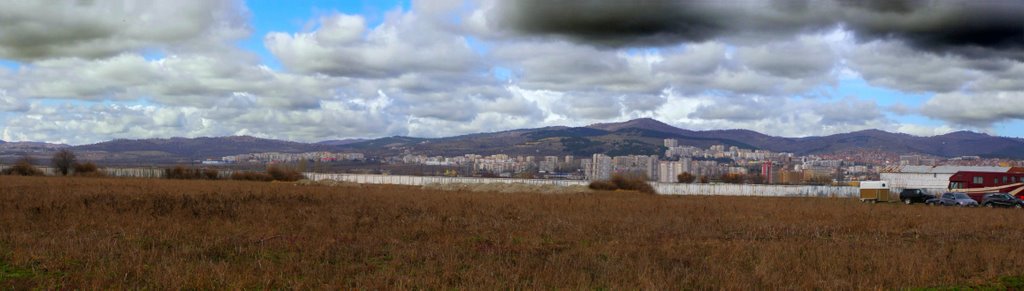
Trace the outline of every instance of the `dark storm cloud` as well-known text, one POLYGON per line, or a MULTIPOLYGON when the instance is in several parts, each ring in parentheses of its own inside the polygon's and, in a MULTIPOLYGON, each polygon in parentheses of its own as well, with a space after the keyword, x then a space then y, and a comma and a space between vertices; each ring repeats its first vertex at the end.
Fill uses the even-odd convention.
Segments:
POLYGON ((934 1, 916 0, 886 1, 874 0, 872 1, 841 1, 844 24, 862 38, 869 39, 882 39, 891 38, 900 39, 917 48, 940 52, 951 52, 974 58, 985 57, 992 54, 1024 60, 1024 2, 1000 0, 974 1, 934 1))
POLYGON ((834 0, 698 1, 663 0, 621 1, 579 0, 575 1, 522 0, 518 1, 503 1, 498 5, 497 27, 528 35, 556 35, 594 44, 619 47, 628 46, 660 45, 730 37, 741 38, 789 35, 796 33, 829 29, 841 26, 854 32, 860 40, 892 39, 901 40, 916 48, 936 52, 950 52, 970 57, 997 56, 1024 59, 1024 2, 1005 0, 966 1, 902 0, 834 0))
POLYGON ((778 32, 790 32, 807 28, 813 24, 828 25, 828 20, 808 13, 808 4, 804 1, 777 1, 765 4, 734 4, 730 2, 661 0, 618 1, 585 0, 569 1, 526 0, 522 1, 502 1, 498 6, 499 15, 498 25, 525 34, 557 35, 569 37, 577 40, 612 46, 625 46, 638 44, 651 45, 670 44, 681 40, 692 41, 703 41, 725 34, 737 32, 747 26, 770 24, 762 27, 767 31, 778 32), (749 19, 741 19, 746 16, 757 18, 756 24, 749 19), (785 15, 776 13, 779 11, 792 12, 785 15))
POLYGON ((558 34, 583 40, 616 45, 634 42, 655 43, 677 39, 704 40, 718 33, 723 28, 711 19, 692 12, 683 5, 674 1, 644 1, 636 3, 600 1, 507 1, 508 7, 505 21, 519 31, 530 34, 558 34))

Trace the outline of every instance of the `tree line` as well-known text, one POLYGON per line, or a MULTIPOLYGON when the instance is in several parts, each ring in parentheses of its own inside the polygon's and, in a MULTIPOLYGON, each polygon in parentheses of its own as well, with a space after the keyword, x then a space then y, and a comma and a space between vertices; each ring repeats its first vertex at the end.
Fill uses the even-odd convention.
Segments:
MULTIPOLYGON (((164 169, 164 177, 170 179, 204 179, 208 180, 227 179, 249 181, 297 181, 304 178, 300 168, 305 166, 291 167, 276 165, 269 165, 265 171, 235 171, 230 176, 222 177, 218 169, 210 168, 189 168, 179 165, 164 169)), ((101 177, 106 175, 94 162, 80 162, 74 152, 68 149, 62 149, 51 155, 50 164, 54 170, 54 174, 61 176, 72 176, 101 177)), ((35 166, 36 162, 31 156, 25 155, 20 158, 10 167, 0 171, 2 175, 41 176, 45 175, 44 171, 35 166)))
MULTIPOLYGON (((95 163, 91 162, 79 162, 76 156, 71 150, 65 149, 60 149, 51 158, 51 163, 56 174, 63 176, 67 176, 71 175, 78 176, 104 176, 95 163)), ((11 167, 4 170, 0 174, 9 175, 32 176, 41 176, 45 173, 35 166, 35 161, 31 156, 25 155, 18 159, 11 167)))

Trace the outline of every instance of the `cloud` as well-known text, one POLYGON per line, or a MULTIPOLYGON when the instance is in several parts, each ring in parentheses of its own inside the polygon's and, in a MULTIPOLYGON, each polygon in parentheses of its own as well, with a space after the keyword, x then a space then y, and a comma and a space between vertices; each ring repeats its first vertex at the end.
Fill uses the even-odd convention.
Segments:
POLYGON ((947 134, 959 130, 954 128, 947 125, 936 126, 932 126, 913 124, 900 124, 896 129, 897 132, 926 137, 941 135, 947 134))
POLYGON ((159 104, 174 105, 208 106, 223 98, 236 94, 248 94, 261 96, 260 102, 270 106, 297 108, 316 106, 320 100, 330 97, 332 88, 340 81, 324 77, 278 73, 258 64, 253 60, 237 56, 246 54, 237 50, 234 58, 225 58, 218 56, 190 54, 184 55, 172 55, 162 59, 148 60, 139 55, 125 54, 105 59, 91 60, 76 58, 63 58, 39 61, 20 68, 13 78, 18 81, 17 94, 35 98, 88 100, 93 101, 113 100, 126 101, 145 99, 159 104))
POLYGON ((867 40, 890 39, 899 39, 915 48, 938 53, 952 53, 971 58, 982 58, 1001 57, 1024 60, 1024 12, 1024 5, 1018 2, 993 0, 981 1, 967 1, 955 0, 949 1, 897 0, 895 1, 841 1, 840 10, 844 25, 856 33, 858 37, 867 40))
POLYGON ((28 110, 28 103, 21 99, 14 96, 9 95, 6 90, 0 89, 0 113, 5 112, 23 112, 28 110))
MULTIPOLYGON (((534 116, 536 108, 517 99, 490 72, 492 68, 482 54, 472 48, 467 37, 458 34, 454 27, 438 18, 446 15, 445 10, 415 2, 412 11, 393 11, 388 13, 381 24, 370 28, 362 16, 341 14, 328 15, 320 18, 316 29, 299 33, 271 32, 265 38, 265 44, 285 65, 290 72, 318 75, 344 80, 339 86, 341 95, 347 98, 383 94, 393 99, 392 111, 412 123, 420 122, 434 124, 461 122, 472 124, 478 119, 496 115, 509 117, 534 116), (493 105, 502 104, 509 107, 493 105)), ((410 125, 410 131, 433 135, 443 128, 465 128, 450 124, 446 127, 429 128, 410 125)), ((449 1, 444 7, 459 7, 455 1, 449 1)))
MULTIPOLYGON (((752 96, 726 97, 720 96, 697 96, 682 99, 696 98, 699 105, 689 106, 685 118, 670 113, 664 118, 682 126, 711 129, 749 129, 772 135, 793 136, 824 135, 867 129, 894 129, 894 123, 886 117, 875 101, 850 97, 835 99, 800 99, 752 96)), ((670 101, 669 106, 676 102, 670 101)))
POLYGON ((595 48, 562 41, 553 42, 518 42, 506 43, 494 49, 493 55, 500 60, 502 64, 513 71, 515 82, 523 87, 538 90, 576 91, 598 88, 611 94, 636 93, 657 93, 668 85, 662 80, 655 79, 651 64, 657 61, 644 54, 629 54, 625 52, 609 50, 600 50, 595 48))
POLYGON ((665 0, 644 1, 640 3, 599 1, 562 1, 524 0, 520 1, 500 1, 484 6, 487 10, 475 16, 474 23, 495 35, 546 36, 564 37, 572 40, 610 47, 671 45, 681 42, 700 42, 719 39, 758 39, 786 37, 804 33, 825 31, 841 26, 853 32, 862 40, 897 39, 923 50, 944 53, 949 52, 971 57, 986 58, 995 53, 1002 57, 1024 59, 1024 17, 1024 5, 1005 1, 931 1, 919 0, 863 1, 830 0, 820 1, 792 0, 750 1, 687 1, 665 0))
POLYGON ((158 73, 149 62, 139 55, 122 55, 116 57, 98 60, 88 60, 76 58, 65 58, 42 60, 37 62, 32 65, 21 68, 17 77, 23 86, 21 93, 28 96, 90 100, 134 98, 126 95, 132 87, 144 85, 151 81, 158 81, 158 73))
POLYGON ((192 0, 176 1, 96 0, 55 2, 37 1, 3 1, 0 13, 0 58, 24 61, 31 61, 62 57, 103 58, 117 55, 126 52, 135 52, 147 50, 203 50, 224 46, 223 39, 239 39, 249 34, 248 14, 242 2, 237 0, 192 0))
POLYGON ((264 39, 266 47, 291 70, 303 73, 319 73, 328 75, 361 78, 387 78, 409 73, 460 72, 475 70, 479 64, 476 53, 472 50, 464 37, 450 33, 411 12, 394 11, 388 14, 382 25, 369 29, 363 16, 338 14, 323 17, 318 20, 319 28, 314 31, 292 34, 281 32, 271 32, 264 39))
POLYGON ((502 43, 493 50, 493 54, 499 61, 499 65, 510 70, 513 82, 521 89, 562 92, 559 98, 592 100, 588 104, 615 104, 630 105, 623 111, 614 106, 591 112, 589 116, 607 115, 612 112, 651 111, 664 104, 664 98, 659 97, 664 90, 670 89, 690 94, 713 92, 720 95, 795 95, 808 94, 818 86, 833 83, 837 75, 835 67, 839 56, 827 42, 828 35, 811 35, 787 40, 783 40, 748 46, 731 46, 718 42, 698 43, 653 50, 603 49, 561 40, 546 41, 534 40, 502 43), (621 99, 613 103, 610 98, 621 99))
POLYGON ((527 1, 501 1, 491 9, 486 22, 490 29, 500 32, 511 32, 526 35, 549 35, 562 36, 578 41, 613 47, 628 46, 666 45, 682 42, 701 42, 715 39, 719 36, 746 30, 747 26, 773 30, 796 32, 806 24, 817 22, 824 26, 828 22, 810 13, 786 13, 792 20, 781 18, 779 13, 790 12, 788 8, 771 5, 751 4, 747 2, 729 2, 743 4, 725 4, 707 1, 682 1, 660 0, 635 3, 600 1, 578 1, 558 2, 525 0, 527 1))
POLYGON ((1003 60, 1000 66, 1004 70, 992 71, 988 71, 982 74, 978 78, 967 83, 967 88, 971 90, 983 92, 1015 91, 1019 92, 1024 91, 1024 67, 1024 62, 1013 62, 1003 60))
POLYGON ((815 34, 792 39, 767 42, 759 45, 733 46, 715 42, 689 45, 682 49, 670 49, 663 52, 665 61, 654 65, 658 74, 667 80, 673 89, 686 91, 691 94, 700 94, 712 90, 719 94, 736 95, 742 94, 779 96, 808 94, 818 87, 834 83, 837 77, 836 65, 839 61, 838 53, 827 43, 828 34, 815 34))
POLYGON ((5 140, 54 141, 75 144, 93 143, 116 138, 150 138, 246 135, 302 141, 316 141, 332 137, 353 137, 405 133, 401 119, 387 112, 387 105, 378 105, 346 101, 326 101, 316 108, 302 109, 283 109, 271 107, 251 106, 253 97, 240 95, 225 99, 210 107, 103 104, 83 104, 67 103, 55 106, 35 104, 28 110, 8 120, 4 127, 5 140))
POLYGON ((769 42, 763 45, 747 46, 741 47, 736 50, 737 62, 749 68, 753 71, 791 79, 813 79, 824 74, 828 74, 836 65, 838 57, 837 53, 832 49, 823 37, 801 37, 791 41, 783 41, 769 42))
POLYGON ((551 125, 577 125, 650 117, 691 129, 750 129, 783 136, 821 135, 871 128, 925 134, 960 128, 984 128, 1000 122, 1024 118, 1015 103, 1024 91, 1024 65, 1016 55, 1022 47, 1005 25, 1022 23, 1005 15, 1022 15, 1020 5, 992 2, 785 0, 724 2, 656 0, 625 4, 611 1, 512 1, 478 0, 413 1, 410 10, 395 9, 380 17, 332 13, 315 18, 304 31, 279 31, 260 36, 266 49, 285 66, 280 71, 263 65, 258 55, 237 47, 237 41, 250 33, 245 3, 234 1, 189 1, 149 5, 136 1, 75 1, 48 11, 36 3, 12 3, 1 12, 0 57, 18 61, 17 67, 0 68, 0 120, 5 139, 57 141, 75 144, 121 138, 216 136, 241 134, 302 141, 398 135, 433 137, 551 125), (878 105, 903 103, 874 96, 836 97, 835 85, 859 78, 872 85, 932 97, 922 106, 878 105), (936 119, 949 124, 932 126, 903 122, 906 116, 936 119), (992 19, 979 16, 992 11, 992 19))
POLYGON ((870 83, 879 86, 901 90, 907 92, 949 92, 958 90, 984 73, 971 67, 971 63, 962 57, 955 55, 940 55, 915 51, 902 44, 888 41, 876 41, 855 46, 851 49, 847 57, 849 67, 870 83))
POLYGON ((785 103, 785 99, 779 100, 769 100, 765 98, 734 98, 723 100, 723 98, 716 98, 714 103, 706 104, 699 107, 687 117, 699 120, 725 120, 741 122, 759 120, 775 116, 766 110, 759 110, 760 108, 771 107, 779 105, 778 103, 785 103))
POLYGON ((973 93, 955 92, 938 94, 922 106, 921 112, 927 116, 952 122, 961 125, 981 128, 990 127, 995 123, 1017 119, 1024 119, 1024 91, 999 91, 995 92, 977 92, 973 93))

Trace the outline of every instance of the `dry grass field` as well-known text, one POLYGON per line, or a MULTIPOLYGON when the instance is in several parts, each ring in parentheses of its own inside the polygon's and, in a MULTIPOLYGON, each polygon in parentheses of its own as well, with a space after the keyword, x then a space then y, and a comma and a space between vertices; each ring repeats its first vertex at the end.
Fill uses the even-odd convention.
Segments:
POLYGON ((654 196, 627 192, 564 194, 452 192, 393 186, 325 187, 290 183, 31 177, 0 176, 0 288, 87 289, 240 289, 409 289, 413 288, 512 289, 868 289, 940 286, 977 286, 1024 274, 1024 211, 997 209, 963 209, 889 204, 869 205, 850 200, 779 198, 654 196))

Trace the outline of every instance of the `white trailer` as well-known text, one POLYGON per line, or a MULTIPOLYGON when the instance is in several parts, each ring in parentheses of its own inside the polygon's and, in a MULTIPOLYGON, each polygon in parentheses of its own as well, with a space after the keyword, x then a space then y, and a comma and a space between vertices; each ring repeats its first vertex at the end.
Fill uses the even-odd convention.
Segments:
POLYGON ((860 184, 860 200, 863 202, 892 202, 893 200, 891 196, 889 183, 886 181, 862 181, 860 184))

